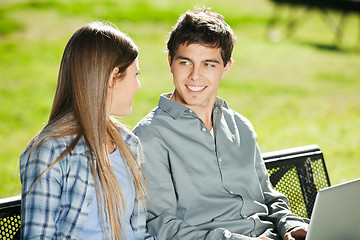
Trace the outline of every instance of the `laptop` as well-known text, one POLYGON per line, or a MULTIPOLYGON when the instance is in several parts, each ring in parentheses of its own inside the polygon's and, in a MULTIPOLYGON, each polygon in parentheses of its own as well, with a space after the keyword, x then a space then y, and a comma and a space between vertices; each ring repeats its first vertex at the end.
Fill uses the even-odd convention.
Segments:
POLYGON ((316 198, 307 236, 305 240, 335 240, 360 239, 360 179, 355 180, 326 188, 319 191, 316 198))

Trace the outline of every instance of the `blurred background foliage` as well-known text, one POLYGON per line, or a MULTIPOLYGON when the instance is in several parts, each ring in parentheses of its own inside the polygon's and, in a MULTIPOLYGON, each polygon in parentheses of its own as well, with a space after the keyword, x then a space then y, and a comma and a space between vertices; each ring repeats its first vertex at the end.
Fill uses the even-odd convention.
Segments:
MULTIPOLYGON (((19 194, 21 186, 19 181, 18 158, 28 142, 46 123, 52 102, 56 84, 58 68, 64 47, 74 31, 85 23, 96 20, 106 20, 113 23, 131 36, 140 49, 140 61, 142 90, 135 96, 132 115, 120 119, 131 128, 144 116, 157 105, 159 94, 173 90, 172 80, 167 61, 165 46, 168 33, 181 13, 196 6, 207 6, 222 14, 232 27, 238 38, 233 55, 235 62, 220 87, 219 96, 225 98, 230 106, 251 120, 257 132, 259 147, 264 152, 311 144, 318 144, 324 153, 332 185, 360 177, 360 100, 359 96, 360 84, 360 50, 359 15, 353 14, 347 15, 342 42, 337 42, 332 31, 325 22, 322 12, 313 10, 299 16, 299 25, 290 37, 286 37, 284 27, 287 23, 286 16, 304 9, 290 9, 285 6, 280 8, 275 17, 280 17, 278 23, 269 30, 268 26, 274 16, 274 5, 268 0, 216 0, 201 1, 185 0, 181 1, 159 0, 32 0, 0 0, 0 183, 0 198, 19 194)), ((339 13, 331 12, 334 19, 339 19, 339 13)))

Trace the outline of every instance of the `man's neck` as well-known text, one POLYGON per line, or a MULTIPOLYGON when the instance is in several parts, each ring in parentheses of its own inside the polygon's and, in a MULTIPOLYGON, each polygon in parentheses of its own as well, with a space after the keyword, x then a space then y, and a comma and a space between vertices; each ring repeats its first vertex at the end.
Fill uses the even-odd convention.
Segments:
POLYGON ((213 126, 212 119, 212 113, 213 105, 209 106, 186 106, 188 107, 196 113, 197 115, 203 122, 208 129, 209 130, 211 130, 213 126))
POLYGON ((197 115, 203 122, 208 129, 209 130, 211 130, 213 126, 212 119, 212 113, 213 107, 215 103, 216 97, 211 101, 207 102, 209 103, 205 105, 191 105, 187 104, 183 101, 179 101, 179 99, 176 99, 176 97, 174 93, 170 98, 172 100, 181 104, 195 112, 197 115))

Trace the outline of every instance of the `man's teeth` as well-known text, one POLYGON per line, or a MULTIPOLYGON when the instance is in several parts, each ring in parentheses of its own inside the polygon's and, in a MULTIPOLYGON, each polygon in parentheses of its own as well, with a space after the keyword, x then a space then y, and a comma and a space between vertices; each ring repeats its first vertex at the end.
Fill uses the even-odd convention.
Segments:
POLYGON ((204 86, 200 87, 194 86, 188 86, 186 87, 192 91, 196 91, 194 92, 199 91, 200 91, 204 89, 206 87, 204 86))

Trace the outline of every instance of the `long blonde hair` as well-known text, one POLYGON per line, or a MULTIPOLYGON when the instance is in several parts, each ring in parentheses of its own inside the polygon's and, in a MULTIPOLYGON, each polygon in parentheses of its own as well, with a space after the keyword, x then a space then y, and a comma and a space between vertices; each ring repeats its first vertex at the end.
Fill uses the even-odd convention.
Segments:
POLYGON ((129 167, 135 187, 135 192, 140 201, 145 205, 144 195, 145 191, 143 176, 139 163, 118 130, 124 126, 112 118, 106 116, 106 108, 107 88, 110 75, 115 66, 119 68, 119 82, 125 76, 126 70, 138 56, 138 48, 128 36, 109 23, 101 22, 93 22, 82 27, 73 34, 66 46, 62 58, 58 77, 58 81, 54 99, 48 123, 40 133, 36 139, 38 143, 45 139, 49 139, 64 136, 72 135, 76 136, 72 142, 65 150, 38 178, 46 171, 69 154, 76 145, 80 138, 84 138, 90 153, 88 159, 94 180, 97 199, 103 228, 106 238, 107 236, 102 207, 104 203, 107 222, 109 223, 110 237, 117 240, 126 237, 123 222, 123 208, 126 204, 125 197, 112 169, 107 149, 106 138, 110 137, 114 144, 119 150, 125 163, 129 167), (103 193, 102 198, 100 192, 100 185, 103 193))

